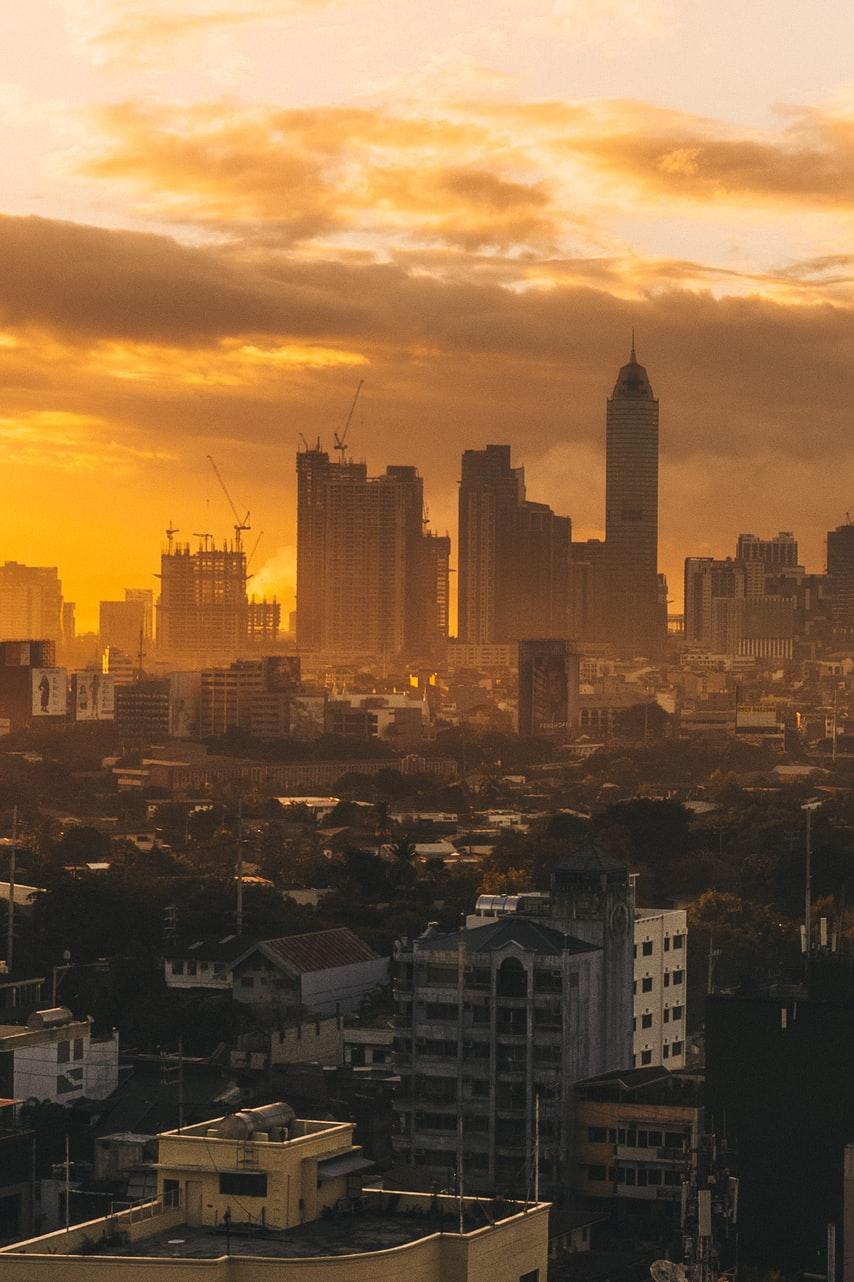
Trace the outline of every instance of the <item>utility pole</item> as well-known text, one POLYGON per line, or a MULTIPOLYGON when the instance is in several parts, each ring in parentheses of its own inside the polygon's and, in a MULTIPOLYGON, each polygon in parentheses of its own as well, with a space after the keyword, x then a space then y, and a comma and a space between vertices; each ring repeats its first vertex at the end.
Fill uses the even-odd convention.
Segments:
POLYGON ((239 938, 243 933, 243 846, 243 811, 241 798, 238 807, 237 858, 236 863, 236 879, 237 883, 236 896, 236 933, 239 938))
POLYGON ((180 1133, 184 1127, 184 1074, 183 1039, 179 1037, 178 1044, 178 1132, 180 1133))
POLYGON ((811 953, 811 870, 812 848, 812 814, 822 803, 817 798, 803 804, 801 808, 805 814, 805 880, 804 884, 805 898, 804 949, 805 978, 808 979, 811 953))
POLYGON ((14 921, 17 835, 17 805, 13 808, 12 829, 12 836, 10 852, 9 888, 8 897, 6 960, 8 974, 12 976, 14 969, 14 921))

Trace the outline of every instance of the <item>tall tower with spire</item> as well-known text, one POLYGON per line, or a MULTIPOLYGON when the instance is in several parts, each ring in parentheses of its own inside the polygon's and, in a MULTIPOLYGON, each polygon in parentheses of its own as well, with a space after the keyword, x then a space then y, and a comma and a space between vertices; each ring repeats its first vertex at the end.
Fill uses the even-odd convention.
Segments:
POLYGON ((606 500, 607 636, 624 654, 650 656, 659 650, 664 641, 665 621, 661 607, 658 574, 659 407, 645 368, 637 362, 633 332, 629 361, 620 369, 613 392, 607 404, 606 433, 606 500))

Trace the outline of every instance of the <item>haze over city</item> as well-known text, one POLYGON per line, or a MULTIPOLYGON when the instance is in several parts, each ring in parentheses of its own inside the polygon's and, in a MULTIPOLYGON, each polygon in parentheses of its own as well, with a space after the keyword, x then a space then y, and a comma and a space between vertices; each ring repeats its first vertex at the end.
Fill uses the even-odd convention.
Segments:
POLYGON ((433 529, 454 532, 459 453, 494 439, 511 442, 535 497, 572 516, 577 539, 603 532, 603 405, 634 328, 662 406, 661 563, 678 606, 684 554, 726 555, 738 530, 795 529, 808 569, 824 568, 823 538, 851 506, 846 459, 851 351, 851 261, 846 249, 854 178, 852 110, 845 16, 837 6, 612 0, 436 5, 254 0, 218 7, 195 0, 38 0, 6 14, 0 73, 6 159, 0 241, 2 420, 9 501, 0 514, 0 545, 6 558, 60 566, 66 597, 78 601, 78 627, 96 626, 97 602, 130 582, 151 583, 165 526, 227 532, 231 519, 204 456, 212 451, 264 539, 257 554, 257 588, 292 604, 294 581, 294 453, 301 433, 331 445, 360 377, 367 382, 351 431, 353 453, 379 472, 388 463, 414 463, 423 474, 433 529))

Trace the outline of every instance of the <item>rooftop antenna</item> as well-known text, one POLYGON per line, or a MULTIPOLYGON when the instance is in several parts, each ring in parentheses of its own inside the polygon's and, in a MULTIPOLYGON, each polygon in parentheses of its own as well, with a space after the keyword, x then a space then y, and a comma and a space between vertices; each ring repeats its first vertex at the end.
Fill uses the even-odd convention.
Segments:
POLYGON ((631 349, 630 358, 630 362, 636 362, 636 355, 635 328, 632 327, 631 349))
POLYGON ((364 384, 364 379, 360 379, 346 420, 344 428, 341 434, 334 433, 334 449, 339 452, 339 463, 344 463, 347 449, 346 440, 348 431, 356 406, 361 390, 364 384))
POLYGON ((234 530, 235 534, 235 547, 238 552, 242 550, 242 533, 252 528, 249 522, 249 509, 241 519, 216 463, 211 455, 206 455, 217 478, 235 518, 234 530))

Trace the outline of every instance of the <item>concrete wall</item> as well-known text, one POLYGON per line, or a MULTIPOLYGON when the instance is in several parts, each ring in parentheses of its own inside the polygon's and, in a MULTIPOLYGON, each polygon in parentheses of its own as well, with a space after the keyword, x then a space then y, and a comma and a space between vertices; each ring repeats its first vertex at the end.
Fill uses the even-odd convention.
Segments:
POLYGON ((304 1063, 308 1062, 339 1066, 343 1063, 342 1029, 340 1017, 334 1016, 305 1021, 279 1029, 272 1029, 270 1036, 270 1057, 272 1064, 304 1063))
POLYGON ((321 1012, 333 1012, 338 1009, 345 1013, 357 1010, 361 1001, 376 987, 389 984, 389 962, 387 958, 381 958, 374 961, 368 961, 306 974, 302 978, 302 1001, 307 1008, 321 1012))
MULTIPOLYGON (((539 1269, 539 1282, 546 1282, 548 1206, 541 1204, 502 1222, 459 1237, 454 1233, 437 1234, 384 1251, 345 1256, 292 1259, 231 1256, 210 1260, 159 1258, 124 1258, 113 1256, 69 1256, 50 1252, 79 1249, 84 1240, 102 1237, 103 1220, 75 1227, 68 1236, 63 1232, 0 1251, 0 1282, 255 1282, 399 1282, 405 1278, 407 1282, 515 1282, 534 1269, 539 1269)), ((178 1226, 184 1221, 182 1210, 170 1210, 152 1220, 132 1225, 124 1214, 118 1227, 130 1233, 132 1240, 178 1226)))
POLYGON ((187 1185, 200 1186, 200 1222, 205 1225, 221 1224, 228 1209, 234 1222, 261 1221, 274 1228, 288 1228, 316 1218, 324 1206, 331 1205, 346 1195, 346 1176, 318 1186, 317 1161, 352 1150, 353 1124, 336 1124, 319 1124, 323 1128, 284 1142, 263 1142, 257 1138, 247 1143, 205 1135, 168 1133, 159 1138, 159 1192, 163 1191, 163 1181, 169 1179, 178 1181, 181 1199, 189 1213, 194 1199, 187 1185), (264 1173, 267 1177, 267 1192, 265 1197, 220 1192, 220 1172, 264 1173))

